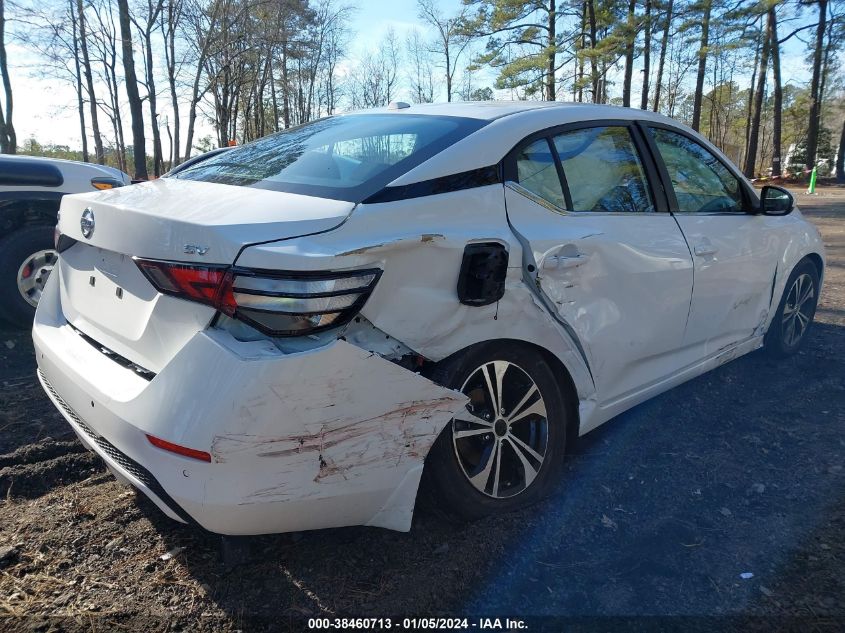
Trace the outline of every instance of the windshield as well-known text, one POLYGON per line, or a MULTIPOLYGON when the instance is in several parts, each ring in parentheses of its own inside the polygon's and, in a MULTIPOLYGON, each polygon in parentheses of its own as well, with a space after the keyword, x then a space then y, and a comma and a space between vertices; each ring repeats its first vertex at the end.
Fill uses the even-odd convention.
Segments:
POLYGON ((377 192, 394 179, 457 141, 482 127, 487 121, 465 118, 425 115, 395 114, 364 114, 325 118, 269 136, 212 157, 189 167, 170 177, 182 179, 252 187, 358 202, 377 192))

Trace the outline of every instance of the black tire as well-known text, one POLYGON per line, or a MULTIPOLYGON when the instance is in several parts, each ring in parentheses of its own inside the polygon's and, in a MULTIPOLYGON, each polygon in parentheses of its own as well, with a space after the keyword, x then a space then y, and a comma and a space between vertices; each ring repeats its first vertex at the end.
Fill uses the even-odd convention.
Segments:
POLYGON ((764 340, 765 349, 772 356, 776 358, 783 358, 795 354, 800 348, 806 338, 814 317, 818 300, 819 290, 819 274, 815 265, 810 261, 805 259, 798 263, 787 280, 782 297, 764 340), (784 313, 791 308, 794 300, 794 290, 797 290, 796 283, 800 277, 812 284, 812 295, 801 306, 801 317, 808 319, 796 340, 791 334, 795 331, 790 326, 790 319, 784 319, 784 313))
POLYGON ((18 229, 0 239, 0 317, 11 325, 22 328, 31 328, 35 308, 23 298, 18 288, 18 272, 25 260, 38 251, 54 249, 53 227, 45 225, 28 225, 18 229))
MULTIPOLYGON (((478 449, 479 458, 476 477, 483 477, 484 454, 494 463, 489 474, 502 480, 502 473, 513 475, 505 482, 515 491, 511 496, 496 498, 472 485, 465 470, 467 461, 458 457, 458 441, 453 438, 453 431, 464 422, 452 420, 441 432, 427 457, 424 475, 424 489, 427 502, 451 517, 462 520, 475 520, 485 516, 513 511, 537 502, 551 492, 559 478, 566 447, 567 415, 563 394, 552 370, 537 350, 511 342, 474 346, 442 362, 432 374, 431 378, 440 384, 460 390, 469 379, 481 380, 480 368, 494 361, 504 361, 516 366, 535 384, 545 405, 546 417, 533 414, 516 423, 520 413, 532 408, 537 401, 534 396, 515 412, 514 425, 532 425, 539 429, 546 420, 543 432, 531 430, 532 438, 544 437, 542 461, 532 482, 519 488, 518 479, 517 445, 514 440, 499 435, 502 429, 460 441, 463 448, 465 442, 493 442, 494 447, 501 440, 502 449, 497 463, 493 459, 493 449, 478 449), (509 458, 513 468, 508 471, 509 458), (495 471, 504 464, 505 470, 495 471)), ((504 373, 502 393, 506 405, 516 407, 521 389, 527 384, 525 376, 509 366, 504 373), (509 393, 511 383, 514 389, 509 393)), ((467 412, 476 418, 486 415, 480 409, 471 414, 472 405, 468 405, 467 412)), ((508 424, 507 435, 525 435, 523 430, 517 431, 508 424)), ((480 389, 468 384, 467 389, 477 396, 480 389)), ((486 366, 491 368, 489 376, 495 377, 494 366, 486 366)), ((498 416, 493 425, 500 424, 498 416)), ((527 479, 523 465, 523 479, 527 479)), ((523 457, 529 457, 529 453, 523 452, 523 457)), ((531 459, 531 465, 539 463, 531 459)))

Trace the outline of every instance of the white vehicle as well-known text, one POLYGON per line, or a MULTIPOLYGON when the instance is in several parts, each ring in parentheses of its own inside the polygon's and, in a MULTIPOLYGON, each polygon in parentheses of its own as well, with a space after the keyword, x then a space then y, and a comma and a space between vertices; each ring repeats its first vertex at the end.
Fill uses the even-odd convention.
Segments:
POLYGON ((40 381, 84 443, 103 458, 115 474, 144 492, 169 516, 229 536, 359 525, 409 530, 421 476, 445 508, 466 519, 519 508, 544 496, 557 478, 567 444, 635 404, 764 345, 779 356, 796 352, 813 317, 824 267, 823 243, 784 190, 767 186, 760 197, 725 157, 701 136, 661 115, 606 106, 502 102, 419 106, 395 104, 385 109, 327 118, 238 147, 154 183, 64 198, 59 227, 60 262, 38 306, 34 334, 40 381))
POLYGON ((56 254, 53 247, 54 229, 61 199, 64 195, 108 189, 130 184, 129 175, 110 167, 73 161, 18 155, 0 155, 0 319, 21 327, 30 327, 37 302, 56 260, 56 254))

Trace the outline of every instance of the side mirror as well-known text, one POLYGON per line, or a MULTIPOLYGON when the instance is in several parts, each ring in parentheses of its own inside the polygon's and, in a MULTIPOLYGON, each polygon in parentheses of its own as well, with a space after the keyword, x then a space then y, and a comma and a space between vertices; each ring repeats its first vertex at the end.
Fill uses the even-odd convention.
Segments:
POLYGON ((787 190, 781 187, 775 186, 764 186, 761 191, 760 211, 765 215, 776 216, 781 216, 789 214, 794 208, 794 199, 791 193, 787 190))

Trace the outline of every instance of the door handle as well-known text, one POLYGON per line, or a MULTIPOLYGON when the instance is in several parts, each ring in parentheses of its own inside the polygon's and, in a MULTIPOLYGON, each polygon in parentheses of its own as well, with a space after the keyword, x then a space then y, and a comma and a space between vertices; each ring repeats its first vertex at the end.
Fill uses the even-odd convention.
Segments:
POLYGON ((546 258, 543 263, 543 268, 552 270, 557 269, 563 269, 574 268, 581 265, 587 261, 588 257, 589 256, 581 254, 567 256, 565 255, 554 255, 546 258))
POLYGON ((694 247, 694 251, 695 255, 700 256, 704 256, 713 255, 718 252, 718 248, 712 244, 707 243, 705 244, 699 244, 694 247))

